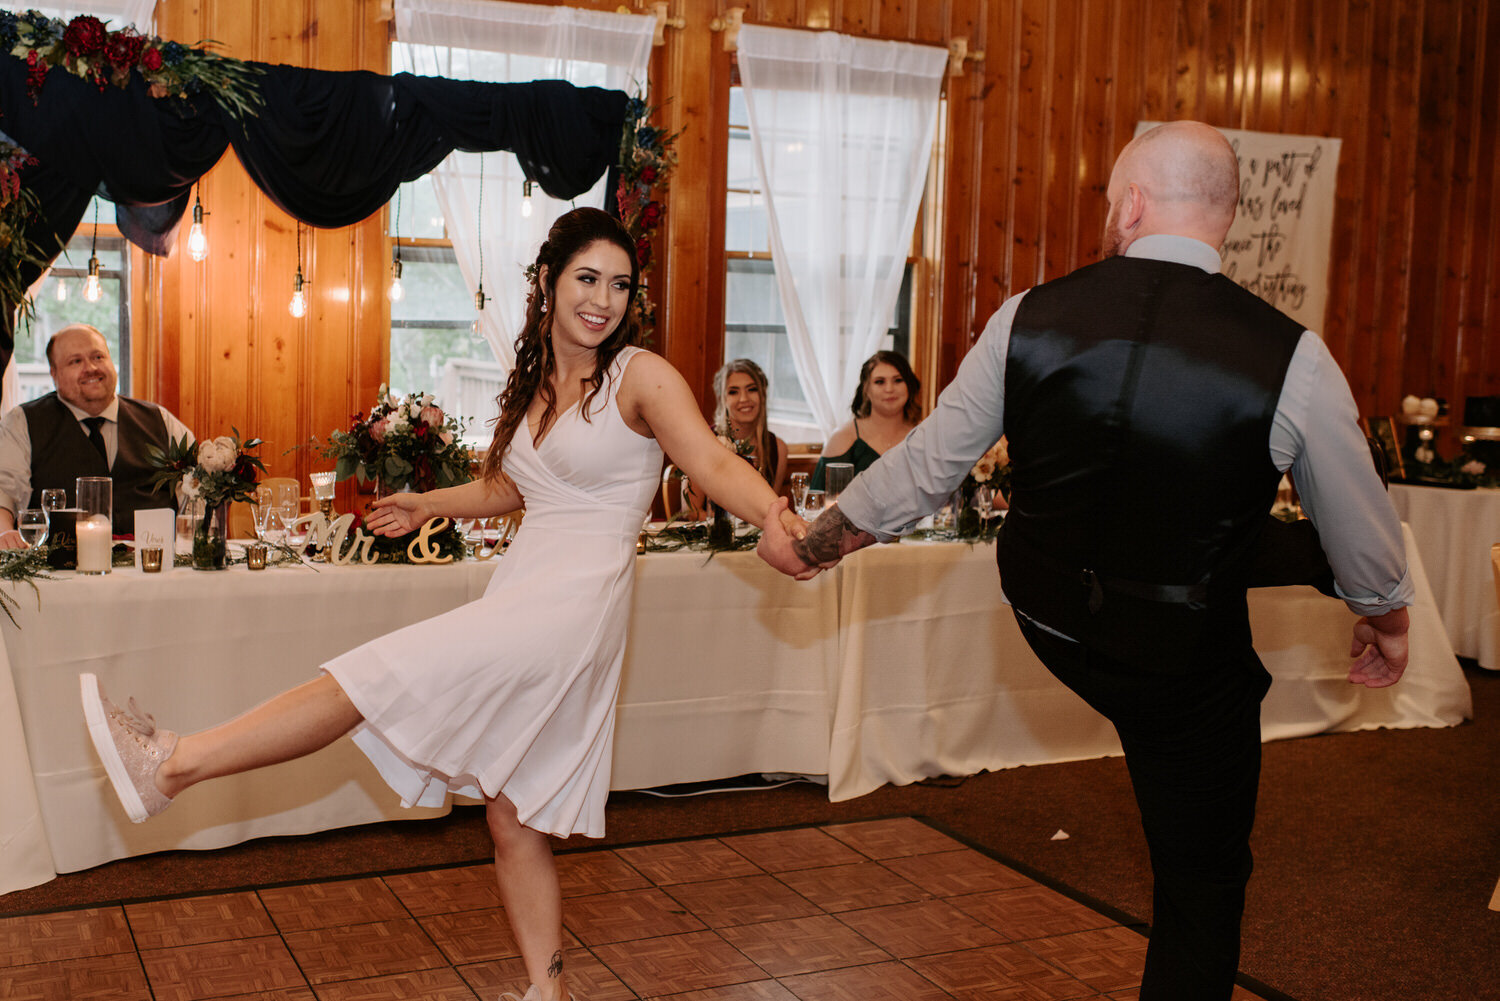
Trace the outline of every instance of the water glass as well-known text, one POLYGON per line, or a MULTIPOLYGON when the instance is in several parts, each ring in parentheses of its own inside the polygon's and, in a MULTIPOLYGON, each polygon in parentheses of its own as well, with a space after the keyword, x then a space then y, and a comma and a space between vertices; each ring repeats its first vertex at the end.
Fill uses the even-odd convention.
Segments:
POLYGON ((809 474, 802 472, 792 473, 789 481, 790 487, 789 492, 793 510, 800 513, 804 505, 806 494, 809 488, 809 474))
POLYGON ((49 512, 38 508, 21 510, 17 518, 17 529, 29 548, 35 548, 44 542, 48 536, 49 526, 49 512))
POLYGON ((827 502, 834 502, 854 477, 854 468, 852 463, 838 462, 825 464, 825 490, 827 502))
POLYGON ((806 521, 812 521, 824 510, 826 493, 821 490, 809 490, 805 495, 804 501, 798 512, 806 521))
POLYGON ((41 490, 40 501, 40 508, 45 512, 50 512, 55 510, 67 508, 67 491, 62 488, 49 488, 41 490))

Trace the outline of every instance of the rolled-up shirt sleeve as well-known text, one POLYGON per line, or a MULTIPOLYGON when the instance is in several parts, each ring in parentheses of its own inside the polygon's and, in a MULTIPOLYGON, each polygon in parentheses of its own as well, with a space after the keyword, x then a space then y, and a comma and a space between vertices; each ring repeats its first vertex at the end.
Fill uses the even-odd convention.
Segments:
POLYGON ((1290 472, 1305 512, 1317 529, 1335 579, 1337 593, 1351 610, 1361 615, 1379 615, 1414 603, 1415 591, 1409 573, 1401 523, 1371 459, 1348 382, 1320 337, 1310 331, 1304 333, 1292 360, 1277 409, 1270 440, 1272 458, 1278 468, 1290 472))
POLYGON ((934 411, 899 444, 885 452, 873 465, 856 477, 837 500, 839 508, 852 524, 886 543, 912 530, 921 518, 942 506, 977 461, 1003 434, 1005 364, 1012 321, 1024 292, 1008 299, 990 319, 975 346, 966 355, 953 382, 941 393, 934 411))
POLYGON ((0 506, 14 514, 25 505, 31 495, 30 470, 30 439, 25 413, 20 407, 15 407, 0 418, 0 506))

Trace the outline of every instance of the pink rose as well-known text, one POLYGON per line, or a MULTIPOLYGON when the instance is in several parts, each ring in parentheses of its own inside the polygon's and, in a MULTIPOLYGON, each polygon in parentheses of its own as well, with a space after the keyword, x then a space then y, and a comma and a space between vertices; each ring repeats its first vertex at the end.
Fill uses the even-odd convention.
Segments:
POLYGON ((373 440, 378 443, 383 443, 386 437, 389 427, 389 418, 383 418, 371 425, 370 433, 373 440))
POLYGON ((444 417, 443 412, 437 406, 431 405, 423 406, 419 413, 419 420, 428 426, 434 428, 438 428, 443 423, 444 417))

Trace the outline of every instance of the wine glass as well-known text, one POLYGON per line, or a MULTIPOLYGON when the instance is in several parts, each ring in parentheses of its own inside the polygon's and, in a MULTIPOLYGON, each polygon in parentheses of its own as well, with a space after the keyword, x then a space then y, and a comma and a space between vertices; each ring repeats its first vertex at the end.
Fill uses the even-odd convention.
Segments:
POLYGON ((993 487, 987 486, 979 486, 974 492, 974 505, 983 526, 983 531, 987 532, 991 518, 994 516, 993 503, 995 492, 993 487))
POLYGON ((809 474, 804 472, 792 473, 789 480, 790 487, 789 492, 793 510, 800 513, 802 509, 809 486, 809 474))
POLYGON ((40 505, 42 511, 49 513, 55 510, 67 508, 67 490, 62 488, 50 488, 41 490, 40 505))
POLYGON ((49 512, 37 508, 21 510, 17 518, 17 529, 29 548, 35 548, 45 541, 49 532, 49 512))

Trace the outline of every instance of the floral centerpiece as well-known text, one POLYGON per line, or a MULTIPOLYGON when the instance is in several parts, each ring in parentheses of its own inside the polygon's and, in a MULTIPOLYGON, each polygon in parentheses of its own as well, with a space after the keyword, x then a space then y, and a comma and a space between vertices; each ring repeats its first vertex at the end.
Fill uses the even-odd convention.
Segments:
POLYGON ((377 401, 367 414, 353 414, 349 430, 334 430, 325 443, 312 442, 324 457, 336 460, 336 479, 342 481, 354 475, 361 484, 376 482, 378 495, 408 489, 422 492, 469 482, 472 478, 473 452, 459 441, 462 429, 457 420, 445 414, 431 394, 415 393, 399 399, 382 384, 377 401))
POLYGON ((662 222, 665 210, 660 196, 665 193, 667 182, 677 163, 677 155, 672 147, 680 133, 669 133, 645 122, 657 110, 636 96, 628 100, 618 160, 619 182, 615 193, 619 217, 636 242, 636 251, 642 279, 636 292, 636 304, 644 338, 648 341, 654 326, 654 310, 646 294, 645 277, 653 262, 652 237, 662 222))
POLYGON ((1003 507, 1009 490, 1010 468, 1006 438, 1002 437, 979 458, 961 483, 958 492, 960 503, 956 516, 957 533, 962 538, 973 538, 985 534, 986 523, 976 505, 976 496, 981 488, 988 488, 994 491, 991 503, 1003 507))
POLYGON ((156 491, 179 488, 188 502, 194 525, 192 563, 195 569, 223 569, 227 563, 227 508, 231 501, 247 502, 252 501, 259 478, 266 470, 261 460, 247 451, 263 444, 260 439, 241 439, 237 428, 231 435, 191 442, 187 435, 169 442, 165 449, 153 446, 148 451, 148 460, 156 469, 147 482, 156 491))
POLYGON ((0 48, 27 62, 27 89, 35 102, 51 69, 58 68, 100 86, 126 87, 134 74, 147 83, 151 97, 185 99, 206 91, 231 117, 254 115, 263 99, 253 78, 262 71, 245 62, 206 51, 214 42, 205 40, 190 46, 140 34, 132 25, 112 32, 96 17, 82 14, 65 23, 34 10, 18 13, 0 10, 0 48))

